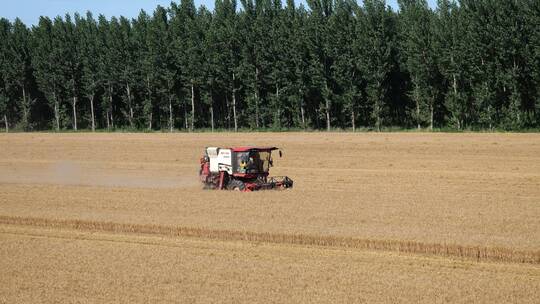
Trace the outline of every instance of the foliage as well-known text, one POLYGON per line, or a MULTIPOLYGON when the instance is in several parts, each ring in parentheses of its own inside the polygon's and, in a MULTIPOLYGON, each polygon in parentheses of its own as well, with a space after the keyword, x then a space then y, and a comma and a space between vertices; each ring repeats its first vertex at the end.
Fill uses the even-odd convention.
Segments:
POLYGON ((18 126, 21 130, 57 129, 146 129, 151 130, 236 129, 384 129, 388 127, 468 130, 472 129, 509 130, 540 128, 540 5, 534 0, 505 1, 487 0, 439 0, 436 8, 430 8, 425 0, 399 0, 399 11, 393 11, 384 0, 364 0, 361 6, 353 0, 307 0, 307 7, 294 5, 294 1, 264 0, 218 0, 212 13, 203 7, 197 8, 192 0, 183 0, 166 8, 158 6, 152 14, 141 11, 137 18, 113 17, 109 20, 100 14, 96 20, 91 13, 53 18, 43 17, 30 29, 20 21, 0 20, 0 120, 5 121, 2 126, 18 126))

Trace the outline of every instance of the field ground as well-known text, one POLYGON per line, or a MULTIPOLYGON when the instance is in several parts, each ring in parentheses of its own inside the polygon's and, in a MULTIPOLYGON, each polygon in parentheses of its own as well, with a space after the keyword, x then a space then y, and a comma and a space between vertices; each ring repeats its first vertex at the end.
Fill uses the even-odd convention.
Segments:
POLYGON ((130 236, 115 234, 82 234, 74 231, 42 230, 1 226, 0 266, 4 273, 0 287, 0 299, 8 303, 20 302, 36 303, 46 299, 57 302, 224 302, 228 303, 249 302, 278 303, 301 302, 349 303, 398 302, 433 303, 442 302, 463 303, 494 302, 535 303, 540 295, 539 286, 540 269, 527 266, 492 264, 446 260, 435 258, 335 249, 212 241, 193 239, 130 236))
POLYGON ((268 302, 330 302, 535 302, 540 296, 540 134, 348 133, 294 133, 206 134, 0 134, 0 268, 6 270, 0 280, 0 302, 57 302, 114 301, 145 302, 151 300, 198 302, 268 302), (276 159, 272 175, 288 175, 296 182, 292 191, 247 193, 202 191, 197 181, 198 159, 205 145, 230 146, 247 144, 280 146, 285 157, 276 159), (315 246, 297 241, 279 241, 299 235, 316 243, 342 239, 380 244, 415 244, 411 250, 350 248, 345 241, 335 241, 328 246, 315 246), (500 257, 495 259, 447 257, 448 248, 468 249, 482 248, 500 257), (204 231, 200 235, 189 233, 162 233, 177 227, 204 231), (249 242, 226 234, 264 236, 249 242), (423 255, 421 249, 434 246, 440 249, 423 255), (522 255, 530 258, 524 263, 517 263, 522 255))

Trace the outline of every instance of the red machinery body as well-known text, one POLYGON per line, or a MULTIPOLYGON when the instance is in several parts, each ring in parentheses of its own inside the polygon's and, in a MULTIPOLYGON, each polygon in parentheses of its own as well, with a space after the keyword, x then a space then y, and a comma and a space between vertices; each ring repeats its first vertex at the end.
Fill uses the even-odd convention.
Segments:
MULTIPOLYGON (((223 189, 241 191, 247 192, 251 191, 275 189, 283 189, 292 188, 294 182, 286 176, 276 177, 269 177, 269 170, 273 165, 272 152, 279 149, 275 147, 241 147, 227 148, 207 147, 203 156, 200 162, 200 179, 203 184, 205 189, 223 189)), ((281 150, 278 155, 282 155, 281 150)))

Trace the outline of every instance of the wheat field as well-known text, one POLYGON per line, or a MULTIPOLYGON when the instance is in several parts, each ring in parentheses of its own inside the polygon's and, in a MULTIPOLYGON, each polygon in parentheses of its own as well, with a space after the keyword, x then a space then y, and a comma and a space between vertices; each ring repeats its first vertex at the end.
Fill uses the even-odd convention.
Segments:
POLYGON ((79 134, 0 134, 0 268, 5 269, 0 279, 0 302, 138 302, 159 301, 204 302, 342 302, 537 302, 540 291, 540 134, 351 133, 79 134), (284 156, 276 159, 272 175, 289 175, 296 183, 291 191, 243 193, 220 191, 203 191, 197 181, 198 160, 204 146, 249 145, 274 145, 282 148, 284 156))

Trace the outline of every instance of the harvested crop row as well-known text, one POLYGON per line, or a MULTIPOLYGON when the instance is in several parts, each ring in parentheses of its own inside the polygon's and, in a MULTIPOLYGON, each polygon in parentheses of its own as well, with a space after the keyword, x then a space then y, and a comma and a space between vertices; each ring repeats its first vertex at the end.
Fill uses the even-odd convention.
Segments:
POLYGON ((66 229, 48 229, 40 227, 0 225, 0 282, 0 303, 68 303, 79 302, 102 303, 175 303, 179 302, 198 303, 423 303, 537 303, 540 296, 540 267, 529 264, 477 263, 473 261, 450 259, 325 247, 242 243, 190 238, 96 232, 92 233, 66 229))
POLYGON ((362 239, 349 237, 323 236, 300 234, 266 233, 243 231, 209 229, 205 228, 122 223, 59 219, 50 219, 26 217, 0 216, 0 224, 33 226, 38 227, 72 229, 88 231, 145 234, 168 236, 192 237, 228 241, 245 241, 297 245, 337 247, 398 252, 402 253, 421 254, 472 259, 478 261, 491 261, 536 264, 540 264, 540 251, 530 250, 517 250, 509 248, 497 247, 466 246, 455 244, 440 244, 401 240, 388 240, 362 239))

